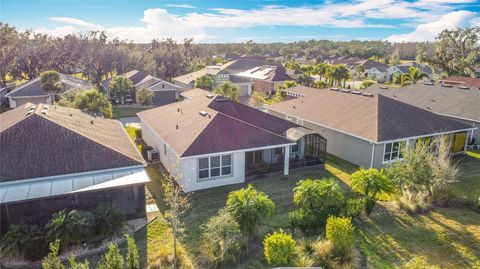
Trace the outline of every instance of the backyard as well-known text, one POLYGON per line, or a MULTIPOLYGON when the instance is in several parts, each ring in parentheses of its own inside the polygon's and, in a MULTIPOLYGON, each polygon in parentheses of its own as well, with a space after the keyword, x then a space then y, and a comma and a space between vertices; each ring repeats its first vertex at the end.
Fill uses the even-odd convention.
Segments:
MULTIPOLYGON (((480 256, 480 215, 465 207, 451 208, 437 208, 425 214, 409 215, 390 202, 382 202, 370 217, 364 217, 355 223, 357 230, 357 245, 363 254, 363 264, 370 268, 394 268, 403 266, 412 259, 422 259, 433 265, 451 268, 470 268, 480 256)), ((236 268, 257 268, 268 267, 263 259, 262 240, 265 234, 275 229, 282 228, 289 231, 287 213, 293 209, 292 198, 292 190, 300 179, 330 177, 336 178, 349 196, 350 174, 357 170, 356 166, 332 156, 328 156, 325 169, 303 169, 292 171, 288 177, 278 174, 248 182, 258 190, 264 192, 276 203, 276 214, 266 222, 259 236, 252 244, 247 255, 236 262, 236 268)), ((190 193, 191 207, 185 217, 186 233, 182 241, 182 246, 187 252, 186 256, 195 264, 196 258, 202 254, 200 244, 202 225, 223 206, 229 192, 246 186, 248 184, 239 184, 190 193)), ((139 233, 138 239, 143 241, 147 252, 144 256, 151 262, 171 247, 169 236, 170 231, 161 217, 152 223, 144 231, 139 233), (159 243, 166 244, 163 250, 159 243)), ((478 199, 479 189, 471 186, 479 186, 480 155, 476 152, 472 152, 458 159, 462 170, 462 177, 452 187, 456 193, 478 199)), ((147 185, 162 211, 161 184, 161 174, 157 166, 149 166, 148 171, 153 181, 147 185)))

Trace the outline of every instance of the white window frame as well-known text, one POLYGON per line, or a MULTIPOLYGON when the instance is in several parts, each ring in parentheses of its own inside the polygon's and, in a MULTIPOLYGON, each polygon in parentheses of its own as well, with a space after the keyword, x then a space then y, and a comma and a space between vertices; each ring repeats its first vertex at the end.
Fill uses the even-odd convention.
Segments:
POLYGON ((401 156, 402 143, 404 143, 404 147, 407 148, 409 143, 408 140, 398 140, 396 141, 388 142, 388 143, 384 143, 384 148, 382 158, 382 163, 385 164, 392 163, 401 160, 403 160, 403 156, 401 156), (387 147, 388 144, 391 144, 391 149, 389 153, 390 156, 388 160, 385 160, 385 156, 387 153, 386 151, 387 147), (396 151, 393 150, 394 143, 398 143, 398 150, 396 151), (394 159, 392 159, 392 155, 396 152, 397 153, 397 157, 394 159))
POLYGON ((299 153, 300 149, 300 145, 298 140, 296 145, 291 145, 290 148, 290 153, 299 153), (295 152, 293 149, 294 146, 298 147, 297 148, 297 149, 295 152))
POLYGON ((197 171, 197 175, 198 181, 203 181, 213 179, 221 178, 231 176, 233 175, 233 155, 231 154, 225 154, 223 155, 216 155, 199 158, 197 162, 198 167, 197 171), (200 169, 200 160, 204 160, 202 159, 208 159, 208 166, 209 167, 200 169), (219 166, 213 167, 212 168, 212 163, 211 159, 218 157, 219 159, 219 166), (226 165, 223 164, 223 157, 224 157, 229 155, 230 159, 230 164, 226 165), (217 176, 212 176, 212 169, 219 169, 219 175, 217 176), (203 171, 208 171, 208 177, 200 177, 200 172, 203 171), (227 168, 225 167, 230 167, 230 173, 226 174, 223 174, 223 168, 227 168))

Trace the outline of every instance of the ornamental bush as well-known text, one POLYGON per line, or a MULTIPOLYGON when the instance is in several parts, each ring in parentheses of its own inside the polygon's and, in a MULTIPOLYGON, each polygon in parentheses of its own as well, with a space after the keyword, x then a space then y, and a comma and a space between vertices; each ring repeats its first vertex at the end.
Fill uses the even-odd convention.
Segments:
POLYGON ((105 205, 100 205, 94 210, 95 222, 95 232, 103 238, 112 236, 119 233, 122 229, 125 223, 125 216, 123 212, 117 208, 105 205))
POLYGON ((61 243, 61 248, 64 249, 71 245, 82 243, 91 239, 92 239, 93 233, 94 217, 90 212, 78 210, 74 210, 67 212, 65 209, 54 214, 47 224, 45 226, 45 232, 48 240, 52 242, 58 239, 61 243))
POLYGON ((9 257, 19 257, 24 258, 28 260, 40 260, 46 254, 47 244, 45 241, 45 237, 40 228, 36 226, 26 225, 21 224, 19 225, 11 225, 8 230, 5 234, 2 239, 1 248, 1 252, 2 256, 9 257))
POLYGON ((267 235, 264 240, 264 252, 265 258, 269 264, 274 265, 285 265, 289 264, 292 260, 295 254, 295 241, 290 234, 284 233, 282 229, 280 229, 279 232, 275 232, 271 235, 267 235))
POLYGON ((354 245, 355 241, 355 229, 351 222, 351 218, 347 217, 342 217, 330 216, 327 221, 326 230, 326 239, 331 241, 333 244, 335 253, 343 257, 347 257, 351 251, 354 245))

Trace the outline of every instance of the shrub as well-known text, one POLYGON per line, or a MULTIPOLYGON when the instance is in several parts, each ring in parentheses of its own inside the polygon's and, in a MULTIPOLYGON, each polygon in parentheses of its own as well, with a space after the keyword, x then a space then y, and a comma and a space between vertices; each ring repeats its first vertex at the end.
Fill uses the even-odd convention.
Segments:
POLYGON ((126 269, 138 269, 140 268, 139 257, 138 249, 136 245, 135 241, 130 235, 127 239, 127 248, 126 265, 126 269))
POLYGON ((50 243, 49 247, 50 249, 50 253, 46 256, 42 262, 42 268, 45 269, 65 269, 66 267, 62 264, 60 259, 58 255, 59 254, 60 244, 59 240, 55 240, 57 241, 50 243))
POLYGON ((140 128, 136 128, 138 129, 135 129, 135 135, 136 139, 141 139, 142 137, 142 130, 140 128))
POLYGON ((110 243, 108 251, 104 255, 101 259, 97 268, 100 269, 123 269, 124 264, 124 260, 122 255, 121 255, 117 244, 110 243))
POLYGON ((367 200, 365 204, 365 210, 368 216, 372 211, 375 205, 378 194, 383 193, 394 193, 394 186, 393 184, 385 173, 383 169, 379 170, 372 168, 367 170, 362 168, 351 175, 352 182, 352 189, 364 195, 367 200))
POLYGON ((294 256, 295 252, 295 242, 291 235, 284 233, 281 228, 279 231, 267 236, 264 240, 264 252, 265 258, 269 264, 280 265, 288 265, 294 256))
POLYGON ((308 266, 321 266, 326 268, 330 268, 333 256, 333 246, 331 242, 327 240, 324 240, 319 237, 312 239, 304 239, 300 241, 297 245, 296 250, 298 257, 297 262, 297 266, 306 266, 301 264, 305 262, 309 262, 312 264, 308 266))
POLYGON ((73 210, 67 213, 65 209, 54 214, 47 224, 45 226, 46 237, 51 241, 60 240, 63 249, 73 244, 76 244, 90 240, 93 234, 93 229, 94 219, 92 213, 78 210, 73 210))
POLYGON ((100 205, 94 210, 95 224, 95 232, 103 238, 112 236, 119 233, 122 229, 125 223, 125 217, 123 212, 117 208, 106 205, 100 205))
POLYGON ((360 89, 365 89, 374 84, 375 82, 370 80, 366 80, 362 82, 360 86, 360 89))
POLYGON ((146 105, 144 106, 152 105, 154 96, 154 92, 151 90, 147 88, 140 88, 137 92, 137 98, 140 105, 146 105))
POLYGON ((257 227, 264 218, 273 214, 276 205, 273 202, 265 193, 256 191, 250 184, 248 187, 240 190, 230 192, 227 198, 226 205, 227 211, 230 213, 240 226, 241 233, 248 237, 254 235, 257 227))
POLYGON ((75 259, 73 255, 74 254, 72 254, 69 259, 69 261, 70 269, 90 269, 88 260, 84 260, 86 261, 83 263, 78 263, 75 259))
POLYGON ((344 209, 342 211, 342 216, 356 218, 354 217, 359 217, 362 211, 366 209, 367 199, 363 198, 351 198, 353 199, 349 199, 346 201, 344 209))
POLYGON ((47 245, 43 234, 40 228, 36 226, 24 225, 11 225, 8 230, 5 234, 2 239, 2 244, 1 252, 3 256, 10 257, 20 257, 24 258, 28 260, 39 260, 43 258, 46 254, 45 250, 47 245))
POLYGON ((220 264, 228 262, 233 262, 240 253, 245 243, 242 239, 242 235, 238 224, 226 210, 220 210, 218 214, 210 218, 203 228, 202 241, 203 254, 202 257, 205 263, 212 266, 217 266, 220 264))
POLYGON ((324 225, 329 215, 339 215, 344 204, 344 194, 337 182, 336 182, 332 178, 328 179, 316 180, 308 179, 299 181, 294 189, 294 195, 293 200, 294 204, 302 210, 290 216, 299 223, 296 224, 305 232, 313 232, 324 225))
POLYGON ((345 257, 349 254, 352 249, 354 245, 355 239, 355 230, 351 222, 351 218, 330 216, 327 221, 326 230, 326 238, 332 242, 334 247, 335 252, 340 256, 345 257))

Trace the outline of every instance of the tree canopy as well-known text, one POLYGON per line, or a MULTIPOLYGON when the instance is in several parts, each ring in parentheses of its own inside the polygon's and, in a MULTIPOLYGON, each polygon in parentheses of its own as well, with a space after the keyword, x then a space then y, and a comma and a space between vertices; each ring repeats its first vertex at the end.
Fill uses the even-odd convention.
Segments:
POLYGON ((239 91, 238 86, 237 86, 230 82, 225 82, 227 83, 224 83, 215 88, 214 93, 216 93, 230 100, 237 101, 239 101, 239 91))
POLYGON ((205 90, 209 90, 209 91, 213 90, 214 84, 214 79, 209 75, 205 75, 198 78, 197 79, 195 85, 196 88, 200 88, 205 90))

